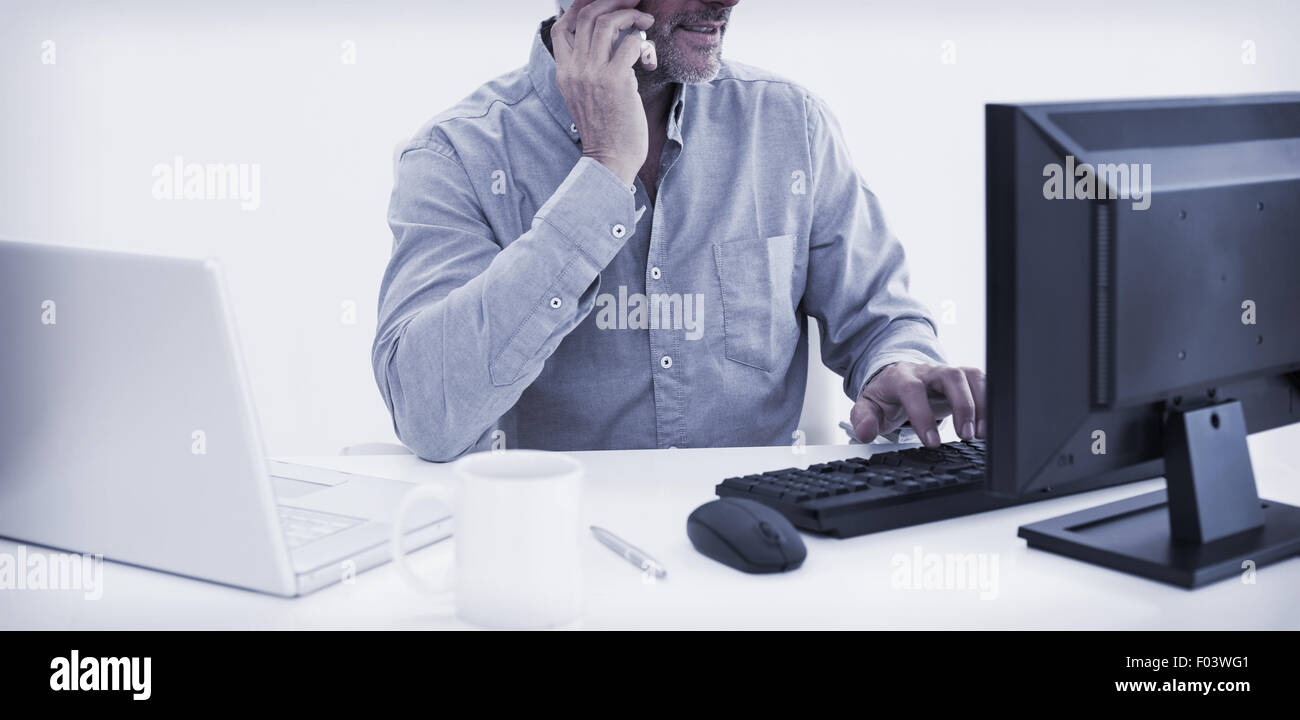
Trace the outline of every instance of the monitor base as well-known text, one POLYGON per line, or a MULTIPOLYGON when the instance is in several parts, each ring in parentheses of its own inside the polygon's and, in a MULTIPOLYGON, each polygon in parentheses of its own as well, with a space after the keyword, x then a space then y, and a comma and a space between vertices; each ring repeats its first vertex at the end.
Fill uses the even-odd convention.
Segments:
POLYGON ((1045 550, 1123 572, 1187 588, 1195 588, 1300 554, 1300 508, 1267 500, 1259 500, 1265 520, 1263 526, 1202 544, 1176 543, 1172 540, 1167 493, 1161 490, 1019 527, 1018 536, 1026 539, 1029 547, 1045 550))

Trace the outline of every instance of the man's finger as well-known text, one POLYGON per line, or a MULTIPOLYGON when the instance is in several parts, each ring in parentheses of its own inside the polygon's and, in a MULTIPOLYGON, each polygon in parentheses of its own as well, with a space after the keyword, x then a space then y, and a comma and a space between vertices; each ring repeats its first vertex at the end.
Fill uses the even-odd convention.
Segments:
POLYGON ((943 394, 952 410, 955 429, 959 437, 965 440, 975 439, 975 403, 965 373, 959 368, 948 366, 936 366, 925 371, 924 378, 928 387, 943 394))
POLYGON ((602 46, 596 46, 593 36, 597 19, 613 11, 633 7, 639 0, 597 0, 577 11, 575 21, 572 27, 575 32, 574 45, 577 57, 595 57, 605 62, 609 57, 609 53, 612 48, 613 38, 606 39, 602 46), (592 55, 593 49, 596 49, 596 55, 592 55))
POLYGON ((552 26, 550 31, 553 49, 559 40, 565 40, 565 47, 572 49, 572 37, 573 31, 572 24, 576 14, 571 12, 566 12, 561 14, 552 26))
POLYGON ((553 55, 556 62, 557 69, 570 67, 571 57, 574 51, 572 39, 567 33, 561 32, 557 33, 555 29, 558 25, 558 20, 556 25, 552 26, 552 45, 553 55))
POLYGON ((935 417, 929 401, 926 385, 919 379, 901 383, 897 391, 898 398, 903 407, 914 430, 927 447, 937 447, 940 443, 935 417))
POLYGON ((640 57, 641 32, 634 32, 622 41, 615 47, 614 43, 618 40, 618 34, 627 29, 643 31, 653 24, 653 16, 634 9, 628 9, 608 13, 597 20, 593 34, 593 49, 598 48, 599 39, 603 37, 607 38, 606 44, 611 48, 610 61, 622 66, 630 66, 636 58, 627 58, 625 64, 626 46, 629 41, 635 41, 635 56, 640 57))
POLYGON ((975 438, 980 439, 985 439, 987 435, 986 384, 985 374, 977 368, 965 367, 961 369, 966 376, 973 398, 975 406, 975 438))
POLYGON ((883 412, 874 402, 866 398, 860 398, 855 404, 850 413, 850 421, 856 437, 860 442, 867 443, 871 442, 880 434, 883 412))
POLYGON ((574 11, 567 11, 559 15, 556 21, 552 26, 551 31, 552 47, 556 44, 557 39, 561 39, 566 41, 564 44, 568 50, 572 51, 574 47, 575 29, 578 12, 574 11))

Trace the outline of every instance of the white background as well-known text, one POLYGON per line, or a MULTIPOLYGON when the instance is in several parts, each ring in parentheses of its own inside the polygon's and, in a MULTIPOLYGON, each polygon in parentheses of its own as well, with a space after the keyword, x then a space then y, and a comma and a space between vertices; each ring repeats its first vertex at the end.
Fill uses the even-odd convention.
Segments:
MULTIPOLYGON (((0 235, 13 238, 220 258, 226 267, 268 448, 276 455, 330 454, 346 444, 393 439, 391 422, 374 386, 369 361, 378 285, 392 243, 385 221, 393 147, 429 118, 491 78, 525 63, 536 24, 554 7, 546 0, 402 0, 283 2, 236 0, 214 3, 0 0, 0 235), (249 213, 235 201, 168 201, 152 199, 152 167, 180 155, 189 163, 260 163, 262 206, 249 213), (357 324, 341 323, 341 303, 356 302, 357 324), (42 64, 42 42, 55 41, 55 64, 42 64), (356 43, 356 65, 342 63, 344 41, 356 43)), ((955 363, 984 365, 983 106, 985 102, 1090 99, 1300 90, 1300 3, 1290 0, 1253 1, 1049 2, 1044 0, 868 2, 857 0, 744 0, 734 10, 725 54, 797 80, 825 98, 840 120, 862 174, 878 194, 911 259, 914 291, 942 318, 941 336, 955 363), (1256 64, 1242 62, 1245 42, 1254 42, 1256 64), (957 60, 943 63, 946 41, 957 60)), ((821 399, 817 418, 805 418, 810 442, 828 442, 831 421, 848 415, 838 382, 822 368, 812 387, 821 399)))

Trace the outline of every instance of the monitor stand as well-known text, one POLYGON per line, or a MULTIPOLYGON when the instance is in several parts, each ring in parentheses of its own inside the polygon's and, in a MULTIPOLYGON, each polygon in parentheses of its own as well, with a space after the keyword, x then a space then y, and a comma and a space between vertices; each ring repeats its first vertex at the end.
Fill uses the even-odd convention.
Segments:
POLYGON ((1139 576, 1188 588, 1200 587, 1300 553, 1300 508, 1258 498, 1246 437, 1246 428, 1241 403, 1235 400, 1190 410, 1171 409, 1165 424, 1165 465, 1166 489, 1019 527, 1018 536, 1026 539, 1029 546, 1139 576))

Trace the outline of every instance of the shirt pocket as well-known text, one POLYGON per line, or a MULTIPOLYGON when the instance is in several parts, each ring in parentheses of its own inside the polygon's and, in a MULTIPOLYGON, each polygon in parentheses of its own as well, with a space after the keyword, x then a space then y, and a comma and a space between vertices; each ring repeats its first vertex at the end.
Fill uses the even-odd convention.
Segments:
POLYGON ((749 238, 717 243, 713 247, 721 293, 721 299, 725 357, 729 360, 765 371, 772 371, 779 357, 787 357, 798 337, 798 323, 793 311, 791 296, 793 274, 795 263, 795 234, 763 238, 749 238))

